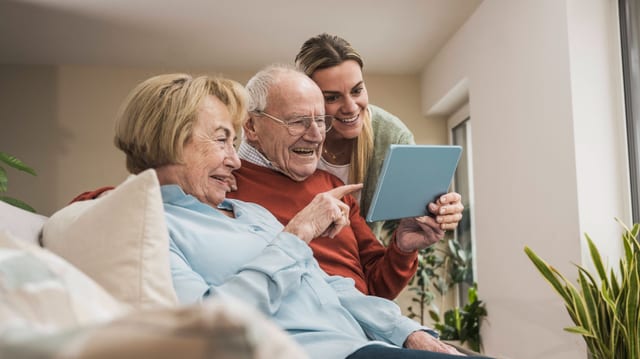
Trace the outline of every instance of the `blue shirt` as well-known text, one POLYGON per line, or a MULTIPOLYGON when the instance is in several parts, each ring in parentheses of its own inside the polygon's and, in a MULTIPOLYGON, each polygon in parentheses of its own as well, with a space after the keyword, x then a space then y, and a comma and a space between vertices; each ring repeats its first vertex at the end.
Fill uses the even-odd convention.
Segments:
POLYGON ((228 198, 218 207, 234 211, 235 218, 228 217, 216 209, 185 193, 177 185, 166 185, 161 188, 170 239, 170 257, 173 282, 180 303, 196 303, 211 295, 243 301, 257 308, 292 336, 312 358, 344 358, 361 347, 370 344, 380 344, 402 346, 409 334, 417 330, 426 330, 435 333, 401 314, 400 310, 394 302, 376 296, 366 296, 357 290, 352 279, 336 276, 328 276, 319 266, 307 244, 290 233, 282 232, 283 227, 264 207, 254 204, 228 198))

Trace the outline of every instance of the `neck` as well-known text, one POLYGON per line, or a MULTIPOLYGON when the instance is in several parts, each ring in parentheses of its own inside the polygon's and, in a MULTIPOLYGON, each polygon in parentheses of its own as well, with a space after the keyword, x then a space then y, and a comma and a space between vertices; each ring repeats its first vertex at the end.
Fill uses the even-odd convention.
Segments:
POLYGON ((353 148, 354 140, 352 139, 340 139, 334 140, 327 138, 324 143, 323 148, 323 158, 330 163, 340 165, 349 164, 351 160, 351 156, 353 148))

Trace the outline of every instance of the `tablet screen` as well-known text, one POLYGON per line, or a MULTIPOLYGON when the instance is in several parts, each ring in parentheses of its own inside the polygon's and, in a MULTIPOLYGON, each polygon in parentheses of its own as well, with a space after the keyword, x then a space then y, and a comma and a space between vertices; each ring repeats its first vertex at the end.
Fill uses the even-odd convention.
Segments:
POLYGON ((409 145, 392 144, 389 149, 385 158, 371 204, 366 218, 367 222, 422 216, 428 213, 426 208, 427 204, 434 201, 441 195, 447 193, 457 166, 462 150, 461 146, 409 145))

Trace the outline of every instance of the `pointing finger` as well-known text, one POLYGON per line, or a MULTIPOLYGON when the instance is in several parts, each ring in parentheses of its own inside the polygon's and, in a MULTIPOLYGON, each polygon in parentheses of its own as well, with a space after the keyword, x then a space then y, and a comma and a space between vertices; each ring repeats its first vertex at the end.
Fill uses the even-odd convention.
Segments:
POLYGON ((338 187, 326 192, 328 194, 332 196, 337 199, 340 199, 346 195, 354 192, 360 190, 363 186, 362 182, 358 184, 355 184, 345 185, 338 187))

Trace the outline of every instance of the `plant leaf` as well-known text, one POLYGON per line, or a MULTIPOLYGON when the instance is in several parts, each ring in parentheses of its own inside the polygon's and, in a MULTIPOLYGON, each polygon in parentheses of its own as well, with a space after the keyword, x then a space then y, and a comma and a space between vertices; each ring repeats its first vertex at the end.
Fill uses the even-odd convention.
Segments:
POLYGON ((2 167, 0 167, 0 192, 6 192, 7 190, 8 180, 6 170, 2 167))
POLYGON ((15 157, 3 152, 0 152, 0 160, 9 166, 21 171, 26 172, 35 176, 37 175, 35 171, 31 168, 15 157))
POLYGON ((25 210, 31 212, 36 213, 35 209, 26 203, 20 200, 11 197, 5 196, 0 196, 0 201, 2 201, 14 206, 25 210))

